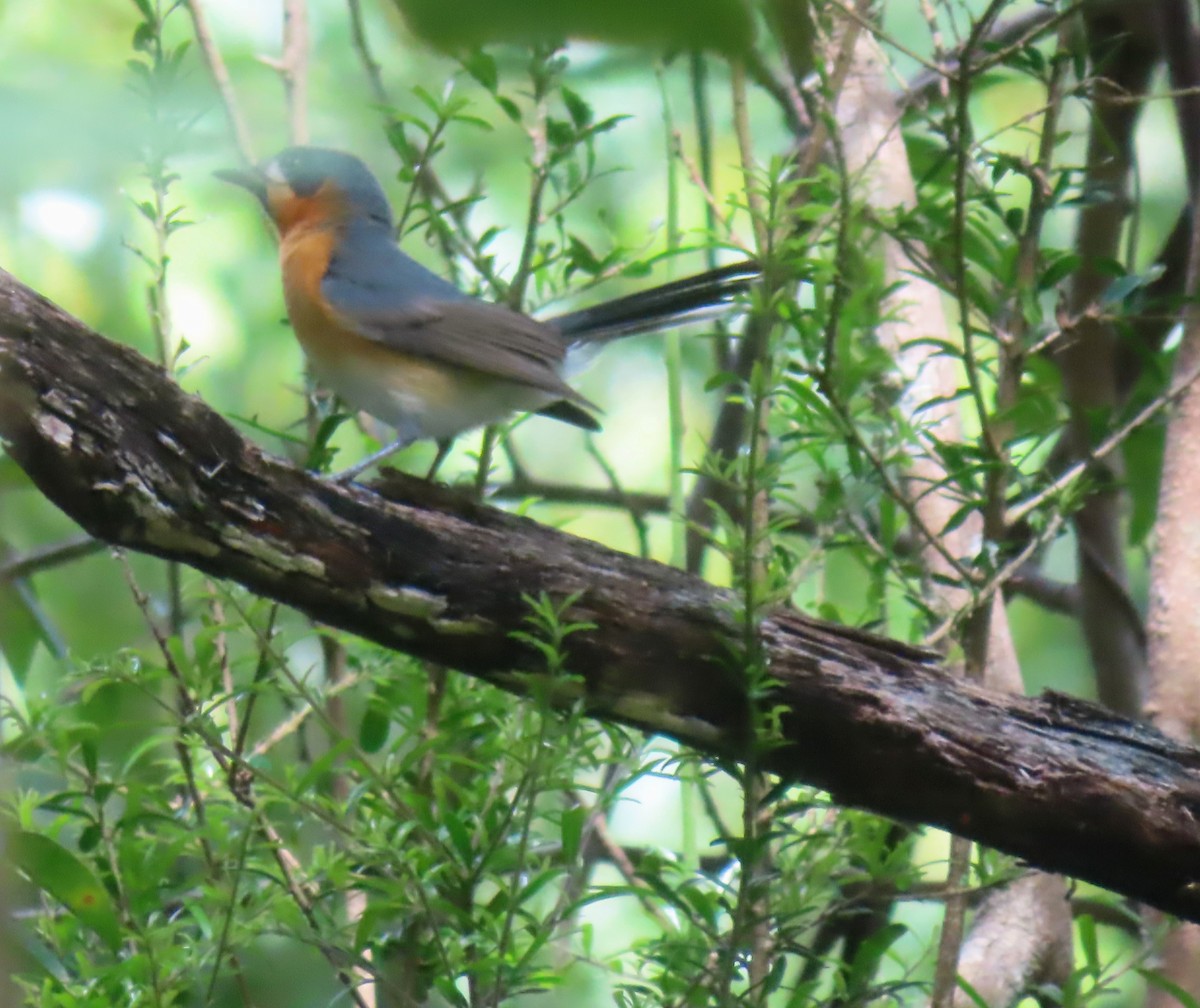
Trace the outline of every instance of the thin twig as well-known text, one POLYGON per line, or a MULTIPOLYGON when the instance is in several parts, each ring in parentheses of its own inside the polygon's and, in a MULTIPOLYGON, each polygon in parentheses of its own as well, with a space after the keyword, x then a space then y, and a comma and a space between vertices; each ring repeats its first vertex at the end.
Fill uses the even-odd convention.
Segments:
POLYGON ((603 456, 592 437, 587 437, 586 442, 586 451, 601 469, 610 485, 610 492, 623 501, 623 507, 629 514, 639 545, 639 555, 649 558, 650 554, 649 533, 644 514, 633 502, 627 499, 620 482, 619 476, 613 466, 603 456))
POLYGON ((512 480, 490 491, 489 498, 499 500, 520 500, 536 498, 543 503, 568 504, 589 507, 603 507, 629 510, 640 516, 648 514, 666 514, 670 508, 667 495, 644 492, 541 481, 522 473, 514 473, 512 480))
POLYGON ((1200 366, 1197 366, 1180 381, 1139 411, 1128 421, 1119 427, 1101 441, 1082 459, 1064 471, 1054 480, 1040 491, 1010 508, 1005 514, 1005 522, 1009 527, 1019 522, 1047 501, 1063 492, 1088 472, 1097 462, 1101 461, 1134 432, 1152 419, 1167 406, 1173 404, 1200 376, 1200 366))
POLYGON ((347 0, 351 31, 352 44, 363 66, 375 101, 382 105, 388 104, 388 97, 382 78, 380 66, 371 53, 364 26, 360 0, 347 0))
MULTIPOLYGON (((233 600, 235 607, 245 623, 255 633, 264 656, 272 661, 280 676, 299 698, 311 708, 311 713, 326 732, 334 734, 336 729, 318 695, 294 673, 283 655, 279 653, 269 635, 252 626, 243 607, 233 600)), ((385 776, 352 737, 344 737, 347 751, 365 775, 393 804, 393 813, 400 819, 416 822, 420 819, 405 800, 398 794, 396 783, 385 776)), ((453 856, 444 842, 434 836, 425 834, 426 841, 444 858, 453 861, 453 856)), ((254 776, 264 776, 256 766, 254 776)), ((246 763, 248 769, 252 764, 246 763)))
MULTIPOLYGON (((315 938, 321 934, 321 927, 315 913, 313 897, 298 880, 297 873, 301 863, 291 852, 272 823, 259 806, 255 805, 253 809, 257 826, 267 840, 287 891, 304 917, 315 938)), ((358 1008, 372 1008, 372 1003, 365 999, 354 976, 346 970, 343 964, 344 955, 341 950, 328 948, 324 941, 316 941, 317 946, 332 967, 339 981, 358 1008)))
POLYGON ((106 543, 86 535, 81 535, 67 540, 20 555, 8 558, 0 566, 0 583, 19 580, 36 574, 95 554, 108 548, 106 543))
MULTIPOLYGON (((164 663, 176 685, 179 723, 175 747, 186 787, 198 823, 202 828, 206 821, 205 804, 197 783, 194 765, 190 751, 183 737, 198 708, 167 640, 151 614, 149 600, 140 587, 124 550, 115 547, 112 552, 122 568, 130 592, 158 648, 164 663)), ((198 839, 209 872, 215 878, 219 873, 218 862, 205 833, 199 832, 198 839)), ((214 753, 214 757, 221 763, 223 758, 214 753)))
MULTIPOLYGON (((314 710, 310 706, 304 705, 298 707, 291 715, 276 725, 268 735, 256 742, 245 758, 250 762, 259 759, 297 731, 314 710)), ((363 677, 357 673, 349 673, 342 679, 325 690, 324 695, 327 700, 340 694, 358 685, 363 681, 363 677)))
POLYGON ((220 98, 239 154, 246 164, 255 164, 256 158, 250 131, 242 115, 230 75, 209 28, 201 0, 183 0, 192 19, 194 34, 203 60, 220 98))
POLYGON ((1009 579, 1005 587, 1014 594, 1028 599, 1046 611, 1077 617, 1080 609, 1080 595, 1078 585, 1072 582, 1058 581, 1033 571, 1018 570, 1009 579))
POLYGON ((547 131, 548 113, 546 87, 546 67, 534 67, 534 123, 526 130, 531 143, 530 163, 533 173, 527 210, 525 232, 519 262, 508 290, 507 303, 514 310, 521 310, 526 286, 532 274, 539 230, 542 220, 542 201, 550 173, 549 146, 547 131))
MULTIPOLYGON (((972 589, 971 611, 981 608, 996 592, 1001 590, 1018 571, 1025 566, 1034 555, 1057 536, 1066 517, 1061 511, 1052 515, 1038 535, 1031 538, 1021 551, 983 583, 972 589)), ((953 613, 925 637, 923 643, 929 647, 935 647, 954 629, 962 613, 953 613)))
POLYGON ((285 0, 284 24, 283 76, 289 114, 289 135, 294 144, 306 144, 310 137, 307 113, 309 32, 307 4, 306 0, 285 0))
POLYGON ((276 71, 280 76, 283 83, 288 116, 289 136, 291 143, 301 145, 309 142, 309 130, 307 117, 308 67, 308 50, 309 34, 307 5, 306 0, 285 0, 284 12, 282 53, 279 58, 260 56, 258 60, 276 71))
POLYGON ((755 178, 755 166, 753 160, 753 146, 747 100, 745 70, 742 64, 734 63, 732 78, 732 105, 734 129, 740 155, 745 197, 755 238, 758 261, 766 261, 771 252, 772 245, 771 236, 768 226, 766 205, 755 178))
MULTIPOLYGON (((955 101, 955 113, 952 119, 954 135, 950 138, 952 147, 957 151, 954 170, 954 215, 952 231, 952 243, 954 263, 953 293, 959 309, 959 325, 962 343, 962 360, 968 388, 980 430, 980 444, 988 454, 989 460, 998 466, 1003 464, 1003 450, 991 425, 991 416, 983 386, 976 348, 977 331, 972 318, 972 303, 968 284, 967 227, 968 202, 967 183, 971 162, 969 101, 976 70, 970 61, 981 39, 993 22, 1005 0, 991 0, 983 14, 975 21, 960 58, 961 64, 952 81, 955 101)), ((938 1008, 937 990, 935 985, 934 1005, 938 1008)))
MULTIPOLYGON (((986 57, 982 56, 975 64, 977 73, 1007 59, 1013 52, 1030 44, 1040 36, 1058 27, 1077 14, 1079 3, 1058 11, 1048 7, 1039 7, 994 25, 983 37, 988 46, 986 57)), ((910 105, 928 97, 931 92, 941 91, 945 82, 957 72, 963 46, 948 53, 913 77, 899 100, 902 105, 910 105)))
POLYGON ((672 151, 684 166, 688 173, 690 180, 705 201, 710 230, 715 231, 715 225, 719 221, 721 232, 725 235, 732 233, 732 224, 715 196, 706 184, 698 166, 685 152, 682 134, 678 128, 672 131, 672 151))
POLYGON ((810 126, 805 105, 790 74, 778 79, 757 51, 751 49, 745 57, 744 65, 747 76, 773 98, 783 112, 787 128, 794 135, 798 135, 810 126))
POLYGON ((678 929, 660 907, 653 897, 655 893, 648 884, 638 877, 635 867, 623 848, 614 841, 609 833, 603 811, 598 811, 588 820, 588 825, 610 863, 616 868, 628 885, 646 913, 653 918, 666 934, 676 933, 678 929))
POLYGON ((236 691, 229 654, 228 639, 225 628, 227 624, 223 605, 215 584, 210 580, 205 581, 205 590, 209 597, 209 610, 216 632, 213 639, 213 646, 220 673, 221 682, 226 696, 227 731, 231 737, 236 737, 238 733, 239 718, 236 697, 236 691))

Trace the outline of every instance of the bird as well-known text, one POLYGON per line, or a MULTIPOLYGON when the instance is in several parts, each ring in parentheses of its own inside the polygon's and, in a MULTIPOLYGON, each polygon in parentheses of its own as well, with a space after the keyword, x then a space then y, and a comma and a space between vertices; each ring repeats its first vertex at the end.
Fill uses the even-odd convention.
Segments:
POLYGON ((246 189, 255 196, 277 229, 284 298, 290 322, 315 378, 353 409, 363 411, 396 430, 396 440, 331 478, 344 483, 416 440, 433 438, 440 446, 431 476, 456 434, 523 412, 536 412, 590 430, 598 430, 597 407, 564 381, 568 358, 619 337, 677 325, 721 312, 747 290, 761 271, 750 259, 544 320, 468 294, 404 253, 397 244, 391 207, 380 182, 361 159, 348 153, 324 147, 289 147, 255 167, 217 171, 216 177, 246 189))

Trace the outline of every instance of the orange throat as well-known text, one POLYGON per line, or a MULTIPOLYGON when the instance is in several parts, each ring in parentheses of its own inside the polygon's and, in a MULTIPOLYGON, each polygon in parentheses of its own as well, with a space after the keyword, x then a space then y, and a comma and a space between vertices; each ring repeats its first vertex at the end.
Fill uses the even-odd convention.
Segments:
POLYGON ((321 288, 338 236, 334 228, 302 225, 287 230, 281 241, 280 252, 285 301, 292 326, 307 355, 320 358, 335 353, 345 345, 341 328, 322 293, 321 288))

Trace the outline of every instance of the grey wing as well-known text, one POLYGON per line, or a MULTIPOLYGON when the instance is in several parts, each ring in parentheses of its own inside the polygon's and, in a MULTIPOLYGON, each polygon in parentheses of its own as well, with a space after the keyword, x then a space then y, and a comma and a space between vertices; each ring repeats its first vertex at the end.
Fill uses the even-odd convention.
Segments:
POLYGON ((349 309, 345 302, 333 304, 339 315, 363 336, 401 352, 471 370, 538 389, 584 405, 592 405, 562 380, 560 373, 567 347, 556 329, 499 305, 465 298, 460 300, 417 300, 404 308, 386 309, 376 306, 349 309))

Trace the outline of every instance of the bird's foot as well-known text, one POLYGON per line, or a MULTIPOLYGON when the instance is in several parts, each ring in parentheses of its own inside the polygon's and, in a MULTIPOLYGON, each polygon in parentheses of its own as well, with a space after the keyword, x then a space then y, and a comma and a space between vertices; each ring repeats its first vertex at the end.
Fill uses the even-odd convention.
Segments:
POLYGON ((396 440, 346 469, 336 473, 328 474, 325 478, 339 485, 345 485, 351 482, 361 473, 406 447, 412 442, 412 438, 396 440))

